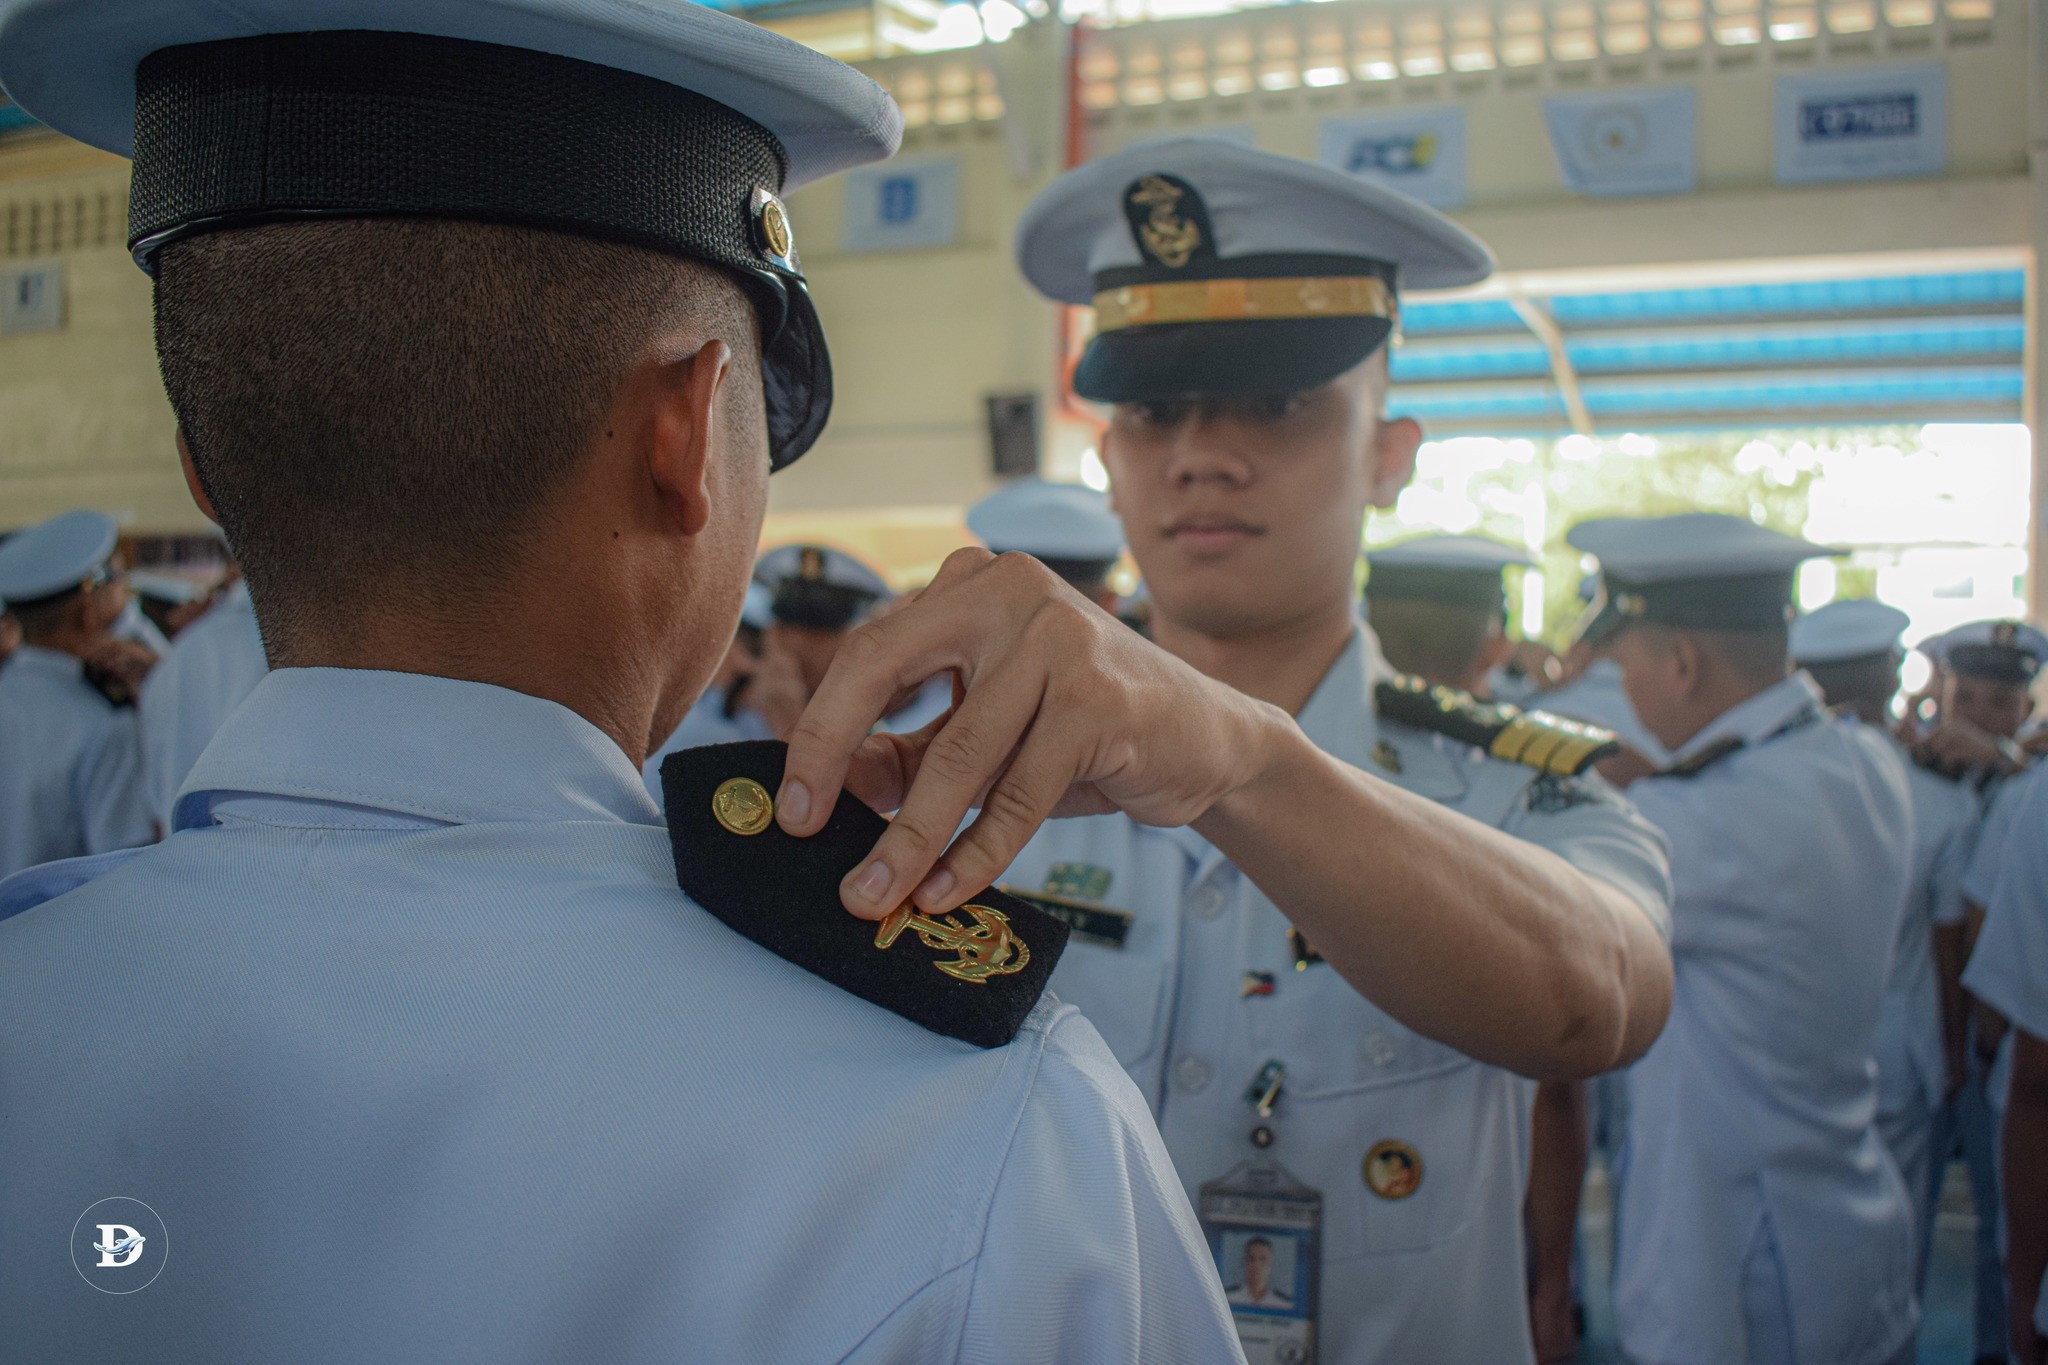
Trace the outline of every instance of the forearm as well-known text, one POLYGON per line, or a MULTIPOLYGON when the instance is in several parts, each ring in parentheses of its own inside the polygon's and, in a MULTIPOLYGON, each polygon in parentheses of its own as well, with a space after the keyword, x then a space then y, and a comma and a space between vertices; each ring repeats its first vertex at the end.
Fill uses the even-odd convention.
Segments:
POLYGON ((2048 1268, 2048 1043, 2023 1031, 2016 1036, 2013 1074, 2005 1112, 2002 1148, 2003 1193, 2007 1234, 2007 1268, 2009 1301, 2014 1305, 2014 1317, 2030 1315, 2048 1268))
POLYGON ((1584 1078, 1632 1062, 1654 1041, 1670 1005, 1670 953, 1649 917, 1621 891, 1579 872, 1557 856, 1375 779, 1320 752, 1290 723, 1275 728, 1254 777, 1218 801, 1194 826, 1258 886, 1348 982, 1405 1025, 1477 1059, 1541 1079, 1584 1078))
POLYGON ((1589 1147, 1587 1088, 1583 1082, 1545 1082, 1538 1089, 1532 1114, 1530 1175, 1526 1201, 1526 1216, 1533 1282, 1538 1286, 1567 1286, 1589 1147))

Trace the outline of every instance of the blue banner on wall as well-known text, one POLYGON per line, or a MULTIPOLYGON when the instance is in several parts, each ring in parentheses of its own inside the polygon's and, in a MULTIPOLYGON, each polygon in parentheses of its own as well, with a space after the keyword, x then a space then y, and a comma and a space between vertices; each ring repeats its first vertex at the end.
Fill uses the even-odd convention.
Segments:
POLYGON ((1389 187, 1438 208, 1460 208, 1466 200, 1466 149, 1464 112, 1455 106, 1390 114, 1325 119, 1319 130, 1319 159, 1322 164, 1389 187))
POLYGON ((1658 91, 1618 92, 1548 98, 1543 102, 1546 126, 1563 181, 1570 190, 1591 196, 1611 198, 1685 194, 1697 187, 1696 100, 1691 88, 1658 91))
POLYGON ((850 172, 845 176, 842 248, 850 253, 951 246, 957 237, 958 163, 953 155, 899 160, 850 172))
POLYGON ((1936 63, 1779 77, 1775 88, 1775 177, 1779 183, 1794 184, 1939 175, 1946 167, 1946 91, 1944 67, 1936 63))

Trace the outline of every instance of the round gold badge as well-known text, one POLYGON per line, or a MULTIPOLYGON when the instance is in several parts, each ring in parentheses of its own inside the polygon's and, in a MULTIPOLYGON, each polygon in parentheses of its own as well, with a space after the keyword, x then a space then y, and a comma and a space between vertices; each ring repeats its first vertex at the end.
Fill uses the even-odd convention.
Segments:
POLYGON ((744 836, 756 835, 767 829, 773 819, 774 809, 772 798, 759 783, 747 778, 734 778, 723 783, 715 791, 712 802, 713 815, 720 825, 732 833, 744 836))
POLYGON ((1419 1187, 1423 1177, 1423 1163, 1415 1148, 1403 1140, 1385 1140, 1374 1145, 1365 1156, 1362 1169, 1364 1181, 1373 1194, 1388 1200, 1400 1200, 1412 1195, 1419 1187))
POLYGON ((772 257, 782 260, 790 258, 793 252, 793 231, 786 208, 780 200, 766 191, 756 191, 756 220, 763 248, 772 257))

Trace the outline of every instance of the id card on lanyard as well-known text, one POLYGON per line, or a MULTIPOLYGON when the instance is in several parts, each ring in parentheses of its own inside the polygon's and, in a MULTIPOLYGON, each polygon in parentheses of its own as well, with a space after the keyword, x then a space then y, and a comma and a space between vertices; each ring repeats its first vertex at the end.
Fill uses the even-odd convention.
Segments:
POLYGON ((1317 1300, 1320 1281, 1320 1231, 1323 1198, 1268 1158, 1256 1156, 1200 1187, 1198 1211, 1249 1365, 1313 1365, 1316 1357, 1317 1300))

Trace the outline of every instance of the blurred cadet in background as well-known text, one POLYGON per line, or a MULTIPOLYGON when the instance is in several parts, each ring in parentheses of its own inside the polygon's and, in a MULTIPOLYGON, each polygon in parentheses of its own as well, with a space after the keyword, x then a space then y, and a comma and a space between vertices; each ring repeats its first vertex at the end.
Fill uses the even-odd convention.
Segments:
POLYGON ((210 606, 216 591, 185 575, 157 570, 137 570, 129 574, 128 583, 135 602, 146 617, 166 639, 172 641, 210 606))
POLYGON ((1579 597, 1588 607, 1560 664, 1565 681, 1540 695, 1541 709, 1613 731, 1629 749, 1640 755, 1645 768, 1655 772, 1669 765, 1672 755, 1642 722, 1622 685, 1622 670, 1613 657, 1613 638, 1593 639, 1588 630, 1596 615, 1592 608, 1598 588, 1598 575, 1588 575, 1580 584, 1579 597))
POLYGON ((1008 484, 971 507, 966 516, 967 528, 994 553, 1023 552, 1038 559, 1087 598, 1115 616, 1121 604, 1108 579, 1124 549, 1124 530, 1106 495, 1081 485, 1026 478, 1008 484))
POLYGON ((1488 679, 1513 653, 1514 643, 1507 634, 1504 572, 1512 566, 1532 567, 1534 562, 1525 552, 1477 536, 1425 536, 1366 553, 1369 571, 1364 590, 1366 620, 1378 637, 1382 654, 1394 668, 1489 699, 1488 679))
POLYGON ((1903 766, 1877 729, 1830 719, 1811 678, 1790 672, 1788 625, 1797 566, 1834 551, 1722 514, 1582 522, 1567 539, 1599 560, 1602 582, 1585 640, 1611 649, 1632 706, 1676 762, 1628 787, 1640 810, 1671 838, 1677 983, 1669 1027, 1629 1075, 1630 1111, 1617 1223, 1616 1315, 1624 1352, 1646 1362, 1910 1361, 1916 1320, 1914 1203, 1876 1128, 1875 1051, 1887 975, 1905 904, 1912 854, 1912 813, 1903 766))
POLYGON ((785 738, 817 688, 849 632, 894 597, 881 572, 849 553, 829 546, 794 544, 768 550, 755 565, 754 580, 770 591, 769 624, 763 635, 760 659, 749 683, 744 705, 758 715, 768 737, 785 738))
POLYGON ((1892 703, 1899 692, 1906 613, 1872 600, 1835 601, 1795 620, 1789 633, 1793 660, 1821 687, 1825 703, 1884 737, 1901 762, 1911 799, 1914 839, 1906 902, 1887 980, 1877 1039, 1878 1127, 1913 1199, 1917 1226, 1916 1291, 1923 1289, 1946 1152, 1936 1150, 1937 1118, 1946 1099, 1963 1085, 1967 1071, 1959 1040, 1944 1038, 1944 988, 1937 967, 1936 935, 1955 932, 1963 922, 1962 881, 1980 811, 1971 788, 1918 761, 1893 735, 1892 703))
POLYGON ((0 878, 36 864, 146 844, 156 835, 143 783, 142 753, 130 679, 143 676, 126 657, 117 669, 102 664, 111 654, 132 655, 137 647, 112 640, 112 628, 130 602, 121 574, 113 563, 118 541, 117 524, 102 513, 79 510, 65 513, 16 533, 0 544, 0 600, 20 626, 23 642, 0 671, 0 842, 0 878))
POLYGON ((207 610, 176 637, 170 650, 143 688, 139 700, 146 782, 153 812, 164 831, 172 828, 174 803, 179 787, 225 720, 247 697, 268 670, 263 641, 247 585, 238 573, 207 610))
POLYGON ((1958 1151, 1968 1166, 1973 1202, 1979 1212, 1974 1273, 1974 1333, 1978 1357, 1997 1359, 2005 1352, 2010 1322, 2003 1249, 1998 1140, 2009 1070, 2008 1021, 1998 1008, 1967 991, 1965 965, 1976 963, 1976 945, 2005 869, 2018 850, 2018 815, 2048 771, 2019 741, 2035 712, 2030 688, 2048 662, 2048 636, 2022 621, 1995 620, 1966 623, 1920 645, 1938 667, 1940 684, 1933 697, 1933 713, 1910 738, 1917 754, 1976 789, 1983 810, 1962 882, 1964 923, 1938 938, 1943 979, 1954 1011, 1944 1022, 1968 1076, 1944 1108, 1936 1142, 1944 1153, 1958 1151))

